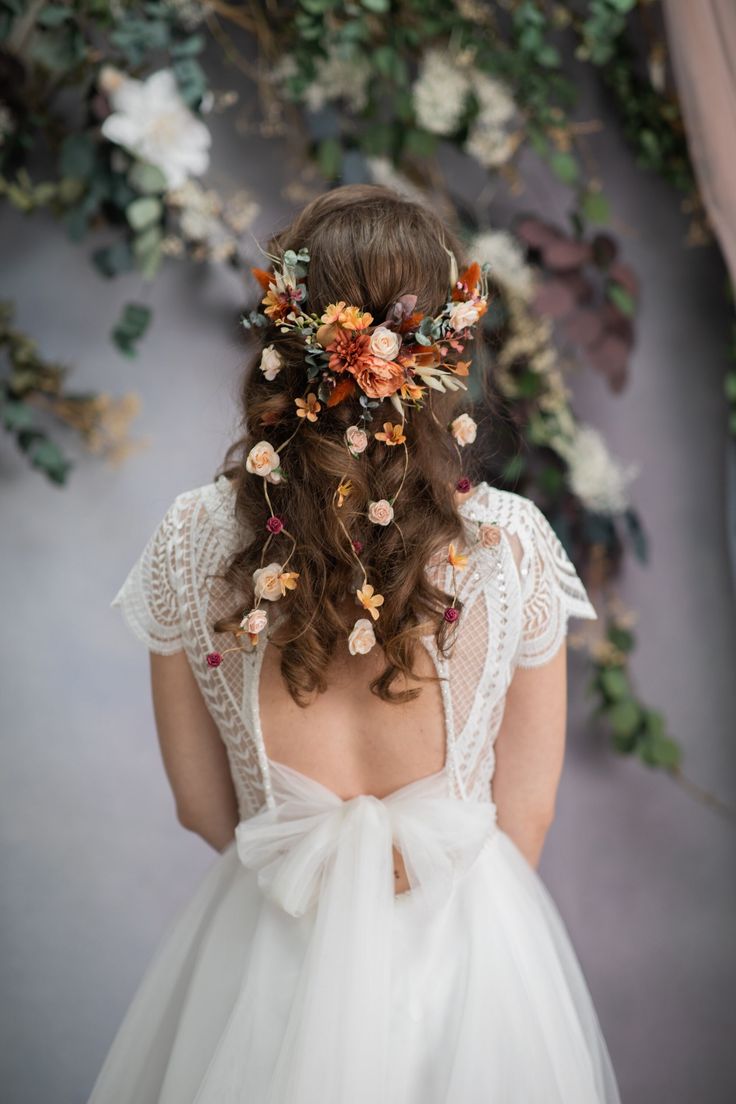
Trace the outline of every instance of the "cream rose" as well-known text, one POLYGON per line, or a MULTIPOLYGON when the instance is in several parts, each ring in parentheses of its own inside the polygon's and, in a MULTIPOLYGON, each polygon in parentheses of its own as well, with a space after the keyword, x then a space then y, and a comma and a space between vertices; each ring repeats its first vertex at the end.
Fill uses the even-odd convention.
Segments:
POLYGON ((352 630, 348 638, 348 644, 349 650, 351 655, 362 654, 366 654, 373 648, 376 643, 376 639, 373 627, 370 620, 366 618, 361 618, 356 621, 352 630))
POLYGON ((245 615, 239 626, 252 634, 257 634, 264 630, 267 624, 268 618, 266 611, 259 609, 252 609, 245 615))
POLYGON ((463 413, 453 420, 450 427, 452 434, 456 441, 461 447, 472 443, 476 440, 477 427, 476 423, 467 413, 463 413))
POLYGON ((401 344, 401 340, 399 335, 393 331, 385 327, 377 327, 372 334, 370 340, 370 349, 371 353, 382 359, 390 361, 394 360, 399 351, 401 344))
POLYGON ((282 564, 274 562, 262 568, 256 570, 253 574, 253 580, 256 599, 264 598, 272 602, 282 597, 283 592, 279 577, 283 571, 282 564))
POLYGON ((283 365, 282 357, 272 344, 264 349, 262 355, 260 363, 260 368, 263 373, 266 380, 270 381, 274 380, 280 371, 283 365))
POLYGON ((498 546, 501 538, 500 530, 498 526, 491 524, 482 524, 479 529, 479 536, 480 542, 483 547, 490 548, 498 546))
POLYGON ((277 483, 282 480, 278 470, 280 463, 279 455, 269 442, 262 441, 253 446, 248 455, 246 461, 246 468, 248 472, 259 475, 271 483, 277 483))
POLYGON ((346 442, 351 452, 357 454, 364 452, 368 444, 368 436, 365 430, 358 426, 354 425, 347 428, 345 435, 346 442))
POLYGON ((477 322, 480 316, 480 312, 478 306, 472 302, 468 301, 455 302, 450 310, 449 323, 452 329, 456 331, 461 331, 471 326, 477 322))
POLYGON ((392 506, 386 499, 375 501, 371 501, 368 506, 368 518, 372 523, 386 526, 390 524, 394 517, 394 511, 392 506))

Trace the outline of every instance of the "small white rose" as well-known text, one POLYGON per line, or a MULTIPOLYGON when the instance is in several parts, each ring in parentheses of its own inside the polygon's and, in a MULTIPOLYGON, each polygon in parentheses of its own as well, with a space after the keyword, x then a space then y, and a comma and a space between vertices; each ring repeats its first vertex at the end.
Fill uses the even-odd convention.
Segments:
POLYGON ((366 450, 368 443, 368 436, 365 430, 358 426, 354 425, 347 428, 345 435, 346 442, 350 451, 356 454, 360 454, 366 450))
POLYGON ((454 303, 450 311, 449 322, 451 328, 456 331, 461 331, 471 326, 477 322, 480 316, 478 306, 470 301, 460 301, 454 303))
POLYGON ((268 441, 260 441, 249 452, 246 461, 246 470, 251 473, 259 475, 270 482, 277 483, 282 480, 278 470, 280 463, 279 455, 268 441))
POLYGON ((356 621, 348 639, 348 644, 349 650, 351 655, 362 654, 366 654, 373 648, 376 643, 376 639, 373 627, 371 621, 366 618, 361 618, 356 621))
POLYGON ((264 630, 267 624, 268 618, 266 611, 256 608, 249 611, 243 618, 239 626, 252 634, 257 634, 264 630))
POLYGON ((463 413, 453 420, 450 427, 452 434, 456 441, 461 446, 471 444, 475 441, 477 432, 477 427, 476 423, 467 413, 463 413))
POLYGON ((386 499, 375 501, 371 501, 368 505, 368 518, 372 523, 386 526, 390 524, 394 517, 394 511, 392 506, 386 499))
POLYGON ((283 361, 281 356, 273 345, 264 348, 260 363, 260 368, 263 373, 266 380, 273 381, 279 373, 283 365, 283 361))
POLYGON ((370 344, 370 350, 375 356, 388 361, 393 361, 398 353, 401 345, 401 339, 399 335, 393 331, 385 327, 377 327, 371 335, 370 344))
POLYGON ((253 574, 253 580, 256 599, 264 598, 273 602, 281 597, 283 593, 279 577, 283 571, 282 564, 274 562, 262 568, 255 570, 253 574))

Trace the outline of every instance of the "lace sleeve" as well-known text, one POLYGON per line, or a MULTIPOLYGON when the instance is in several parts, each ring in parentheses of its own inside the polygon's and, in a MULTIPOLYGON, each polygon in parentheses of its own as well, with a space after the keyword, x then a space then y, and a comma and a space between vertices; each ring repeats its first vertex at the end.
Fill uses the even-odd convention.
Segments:
POLYGON ((568 618, 597 619, 597 614, 576 571, 563 546, 542 511, 531 500, 527 500, 524 521, 518 531, 522 552, 519 568, 522 585, 522 634, 517 660, 518 665, 528 667, 540 665, 553 658, 566 636, 568 618))
POLYGON ((111 603, 111 608, 120 608, 126 623, 136 637, 146 645, 150 651, 164 655, 173 654, 183 648, 177 581, 177 500, 169 508, 111 603))

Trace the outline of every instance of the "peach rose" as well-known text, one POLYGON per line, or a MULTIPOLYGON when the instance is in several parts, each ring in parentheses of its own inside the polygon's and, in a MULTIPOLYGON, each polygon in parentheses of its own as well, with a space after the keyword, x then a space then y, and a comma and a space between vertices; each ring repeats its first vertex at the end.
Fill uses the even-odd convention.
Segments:
POLYGON ((368 505, 368 518, 372 523, 387 526, 393 521, 394 515, 394 511, 392 506, 386 499, 375 501, 371 501, 368 505))
POLYGON ((373 332, 370 339, 370 350, 376 356, 384 360, 393 361, 396 357, 399 351, 401 344, 401 340, 398 334, 391 330, 385 327, 378 327, 373 332))
POLYGON ((491 524, 482 524, 479 528, 479 537, 482 547, 491 548, 498 546, 500 542, 501 536, 500 530, 498 526, 491 524))
POLYGON ((360 454, 365 451, 368 445, 368 436, 365 430, 355 424, 347 428, 345 435, 346 442, 351 452, 356 455, 360 454))
POLYGON ((270 601, 274 601, 280 598, 283 592, 280 581, 280 576, 283 571, 282 564, 274 562, 262 568, 256 570, 253 574, 253 580, 256 599, 264 598, 270 601))
POLYGON ((376 643, 376 639, 373 627, 370 620, 366 618, 361 618, 356 621, 348 639, 348 645, 350 654, 367 654, 373 647, 376 643))
POLYGON ((477 322, 480 316, 480 309, 473 301, 460 301, 454 303, 450 311, 449 322, 451 328, 456 331, 461 331, 471 326, 477 322))
POLYGON ((396 362, 383 360, 378 357, 371 356, 361 360, 356 367, 354 374, 359 387, 368 397, 382 399, 393 395, 404 384, 406 376, 404 368, 396 362))
POLYGON ((277 483, 281 481, 281 476, 278 470, 280 463, 279 455, 269 442, 262 441, 253 446, 248 455, 246 461, 246 468, 248 472, 259 475, 271 483, 277 483))
POLYGON ((249 611, 242 619, 240 626, 251 634, 256 635, 265 629, 268 619, 266 611, 257 608, 249 611))
POLYGON ((461 446, 473 443, 476 439, 477 427, 476 423, 467 413, 463 413, 453 420, 450 427, 451 432, 457 443, 461 446))
POLYGON ((262 355, 260 363, 260 368, 263 373, 266 380, 273 381, 280 371, 283 365, 282 357, 272 344, 264 349, 262 355))

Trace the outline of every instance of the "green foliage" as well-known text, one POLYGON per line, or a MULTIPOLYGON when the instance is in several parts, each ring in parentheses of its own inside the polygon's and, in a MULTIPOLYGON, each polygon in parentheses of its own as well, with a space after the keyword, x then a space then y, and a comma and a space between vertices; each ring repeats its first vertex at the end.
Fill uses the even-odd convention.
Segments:
POLYGON ((620 284, 613 280, 608 282, 606 289, 607 296, 611 301, 625 316, 630 318, 635 316, 636 312, 636 301, 629 291, 620 284))
POLYGON ((112 245, 98 249, 93 253, 92 258, 95 265, 100 274, 108 278, 112 278, 123 273, 131 271, 135 266, 135 260, 129 241, 121 241, 112 245))
POLYGON ((586 13, 580 26, 581 42, 576 53, 579 59, 589 61, 598 66, 602 66, 609 62, 613 54, 616 41, 626 28, 628 13, 637 5, 637 0, 587 0, 585 7, 586 13))
POLYGON ((49 207, 58 215, 78 200, 83 190, 83 183, 72 178, 63 178, 57 181, 45 181, 33 183, 26 168, 20 168, 14 181, 0 176, 0 197, 4 196, 13 207, 22 213, 29 214, 40 208, 49 207))
POLYGON ((165 192, 167 185, 166 178, 159 168, 137 161, 132 164, 127 176, 128 183, 135 192, 144 195, 159 195, 165 192))
POLYGON ((553 152, 549 159, 550 166, 555 175, 565 184, 572 185, 577 182, 579 175, 579 167, 576 158, 570 154, 565 152, 553 152))
POLYGON ((195 59, 190 57, 184 57, 175 61, 172 67, 177 80, 178 87, 183 99, 188 106, 195 107, 200 103, 207 89, 207 82, 203 69, 195 59))
POLYGON ((135 232, 141 231, 155 223, 160 222, 164 209, 160 200, 151 196, 143 196, 132 201, 126 208, 126 218, 135 232))
POLYGON ((66 370, 61 366, 44 360, 39 354, 35 343, 27 335, 13 327, 13 311, 10 303, 0 303, 0 419, 4 428, 13 438, 30 463, 54 483, 63 484, 72 465, 42 423, 36 403, 35 394, 39 386, 43 394, 52 398, 63 394, 63 382, 66 370))
POLYGON ((112 338, 119 351, 130 358, 137 355, 137 343, 145 334, 150 324, 152 313, 149 307, 135 303, 127 303, 124 307, 121 317, 112 332, 112 338))
MULTIPOLYGON (((642 76, 634 52, 620 30, 591 53, 590 60, 600 67, 602 79, 612 94, 621 119, 624 136, 635 151, 640 166, 654 171, 679 191, 692 195, 697 191, 687 145, 685 128, 679 105, 670 95, 653 87, 651 81, 642 76)), ((620 14, 614 21, 616 27, 624 16, 620 14)), ((629 4, 627 10, 635 5, 629 4)))
POLYGON ((665 720, 662 714, 647 707, 635 693, 628 668, 628 657, 635 647, 635 638, 629 629, 619 624, 615 617, 610 617, 606 627, 606 637, 610 650, 605 659, 598 658, 594 662, 594 672, 588 690, 598 699, 594 714, 609 728, 613 747, 619 754, 636 755, 647 765, 667 770, 678 769, 681 759, 681 748, 667 733, 665 720))
POLYGON ((322 140, 317 146, 317 159, 320 170, 327 180, 332 180, 338 177, 341 169, 343 152, 342 146, 339 140, 333 137, 329 137, 322 140))
POLYGON ((610 217, 610 205, 606 196, 600 190, 589 190, 583 193, 581 200, 581 212, 587 221, 593 223, 604 224, 608 222, 610 217))

